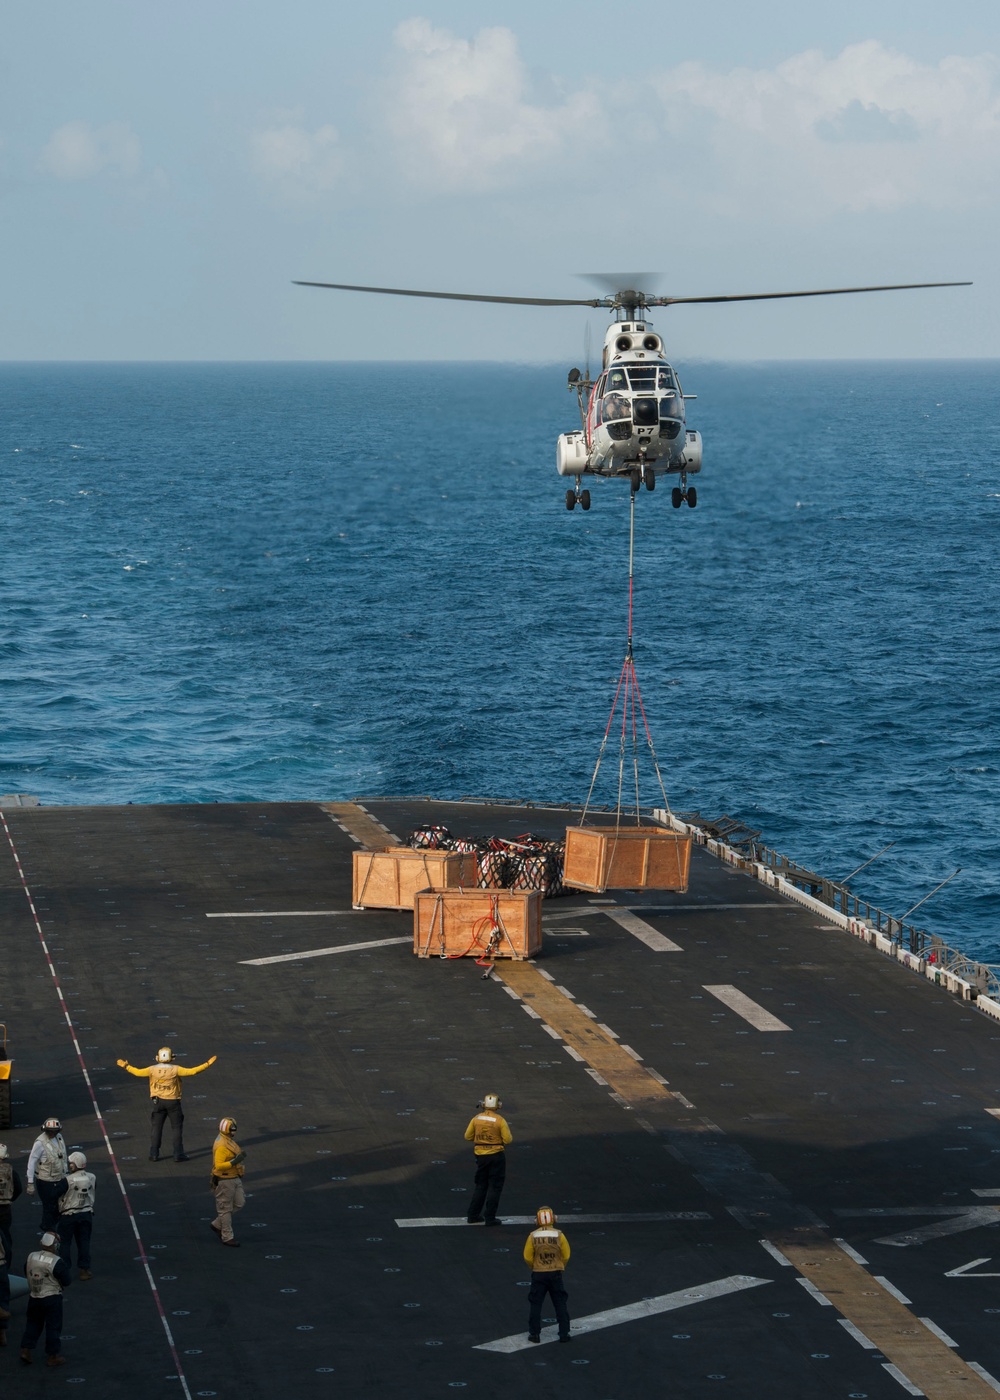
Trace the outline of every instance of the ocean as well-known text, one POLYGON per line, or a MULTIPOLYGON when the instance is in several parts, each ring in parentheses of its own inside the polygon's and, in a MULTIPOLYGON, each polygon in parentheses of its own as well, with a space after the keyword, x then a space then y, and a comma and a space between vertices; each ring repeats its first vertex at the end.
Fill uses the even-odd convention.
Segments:
MULTIPOLYGON (((586 796, 625 652, 629 491, 623 483, 591 482, 592 510, 568 512, 554 466, 555 435, 579 424, 562 368, 477 364, 2 364, 2 558, 0 787, 58 804, 340 799, 369 793, 581 801, 586 796)), ((1000 728, 997 677, 1000 634, 1000 363, 954 362, 680 364, 706 450, 697 509, 672 509, 668 484, 636 498, 635 664, 668 796, 674 810, 741 817, 771 846, 836 879, 892 841, 896 844, 855 882, 856 891, 898 916, 960 865, 961 873, 913 918, 983 960, 1000 962, 1000 728)), ((594 801, 615 802, 620 740, 614 731, 594 801)), ((659 802, 658 786, 643 752, 641 800, 659 802)))

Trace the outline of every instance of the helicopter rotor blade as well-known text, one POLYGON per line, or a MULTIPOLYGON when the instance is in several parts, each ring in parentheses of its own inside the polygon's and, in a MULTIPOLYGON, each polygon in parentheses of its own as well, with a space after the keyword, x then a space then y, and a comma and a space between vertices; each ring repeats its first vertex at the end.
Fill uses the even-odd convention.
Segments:
POLYGON ((581 306, 598 308, 606 304, 600 299, 562 299, 471 294, 365 286, 296 280, 292 280, 295 285, 370 293, 477 302, 542 306, 581 306))
POLYGON ((633 272, 629 273, 591 273, 575 274, 581 279, 589 282, 613 298, 619 295, 622 289, 650 287, 662 281, 662 274, 647 272, 633 272))
POLYGON ((673 297, 667 296, 650 298, 647 304, 667 306, 677 304, 722 303, 728 302, 794 298, 874 292, 881 291, 974 285, 971 281, 939 282, 915 284, 894 284, 874 286, 826 289, 790 292, 692 297, 673 297))

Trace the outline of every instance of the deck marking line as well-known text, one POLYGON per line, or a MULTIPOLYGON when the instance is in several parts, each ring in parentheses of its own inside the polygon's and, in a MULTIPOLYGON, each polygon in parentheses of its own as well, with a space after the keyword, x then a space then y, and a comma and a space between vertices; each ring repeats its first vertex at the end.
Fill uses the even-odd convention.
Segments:
POLYGON ((622 1042, 621 1045, 622 1050, 638 1062, 642 1062, 643 1057, 631 1047, 622 1042))
POLYGON ((785 1257, 777 1247, 773 1245, 770 1241, 761 1239, 759 1242, 764 1249, 781 1265, 785 1267, 794 1267, 791 1260, 785 1257))
POLYGON ((595 1082, 602 1086, 607 1086, 608 1081, 603 1078, 596 1070, 588 1067, 585 1072, 596 1081, 595 1082))
POLYGON ((206 913, 205 917, 210 919, 221 918, 272 918, 295 917, 324 917, 343 916, 363 914, 367 910, 353 909, 335 910, 331 909, 308 911, 299 910, 283 911, 235 911, 206 913))
POLYGON ((525 1003, 522 997, 521 1002, 521 1009, 534 1019, 538 1020, 542 1019, 539 1013, 525 1003))
POLYGON ((990 1256, 973 1260, 969 1263, 946 1272, 944 1277, 1000 1277, 1000 1273, 987 1272, 983 1273, 973 1273, 972 1270, 976 1269, 978 1265, 990 1262, 990 1256))
POLYGON ((756 1029, 763 1032, 792 1031, 790 1027, 734 986, 727 984, 703 984, 703 989, 727 1006, 756 1029))
POLYGON ((832 1302, 808 1279, 800 1276, 796 1281, 820 1304, 828 1307, 833 1306, 832 1302))
POLYGON ((898 1367, 891 1363, 882 1363, 883 1368, 910 1394, 916 1396, 924 1396, 925 1392, 911 1382, 908 1378, 898 1367))
MULTIPOLYGON (((645 1299, 639 1302, 592 1314, 572 1321, 572 1333, 574 1337, 642 1318, 650 1317, 767 1284, 773 1280, 741 1275, 735 1275, 692 1288, 645 1299)), ((473 1349, 509 1354, 528 1349, 532 1344, 527 1341, 526 1331, 522 1331, 503 1338, 479 1345, 473 1349)), ((558 1330, 555 1325, 542 1328, 541 1335, 542 1344, 558 1341, 558 1330)))
POLYGON ((977 1373, 994 1391, 1000 1392, 1000 1382, 987 1371, 979 1363, 968 1363, 970 1369, 977 1373))
POLYGON ((950 1348, 957 1349, 959 1344, 940 1328, 932 1319, 926 1317, 922 1317, 918 1320, 950 1348))
POLYGON ((922 1244, 929 1241, 984 1226, 996 1225, 1000 1220, 1000 1206, 966 1207, 962 1212, 945 1219, 907 1231, 878 1238, 875 1242, 902 1248, 922 1244))
POLYGON ((494 978, 510 986, 521 996, 523 1008, 535 1018, 542 1020, 567 1044, 575 1048, 582 1058, 619 1097, 625 1107, 653 1100, 667 1102, 680 1097, 651 1075, 619 1045, 613 1032, 588 1016, 577 1002, 571 1000, 559 990, 557 985, 544 979, 530 962, 506 960, 494 966, 494 978))
POLYGON ((599 1028, 608 1036, 617 1042, 621 1038, 611 1028, 604 1023, 597 1022, 599 1028))
POLYGON ((912 1301, 908 1298, 888 1280, 885 1276, 873 1275, 876 1281, 882 1285, 886 1290, 901 1303, 905 1305, 912 1305, 912 1301))
POLYGON ((991 1393, 984 1379, 960 1358, 942 1335, 919 1319, 902 1300, 903 1295, 883 1277, 875 1277, 818 1230, 773 1233, 770 1238, 792 1261, 812 1290, 818 1292, 882 1352, 893 1377, 913 1394, 925 1394, 936 1400, 956 1400, 959 1396, 984 1398, 991 1393))
POLYGON ((519 994, 512 988, 505 984, 501 984, 505 992, 511 997, 517 1001, 521 1000, 519 994))
POLYGON ((837 1321, 848 1333, 856 1341, 867 1350, 878 1350, 875 1343, 870 1340, 856 1325, 847 1319, 838 1317, 837 1321))
POLYGON ((336 823, 363 846, 369 849, 378 849, 390 844, 401 846, 403 842, 360 804, 351 802, 345 803, 330 802, 318 804, 336 823))
POLYGON ((844 1240, 840 1238, 835 1238, 834 1241, 840 1249, 858 1264, 867 1267, 868 1262, 860 1253, 855 1250, 844 1240))
POLYGON ((987 1198, 992 1197, 1000 1197, 1000 1188, 973 1188, 973 1193, 979 1197, 987 1198))
MULTIPOLYGON (((709 1212, 676 1212, 615 1213, 567 1213, 559 1216, 559 1222, 567 1225, 604 1223, 621 1224, 666 1222, 677 1221, 712 1220, 709 1212)), ((455 1227, 469 1225, 466 1216, 454 1217, 436 1217, 398 1218, 394 1223, 400 1228, 455 1227)), ((504 1215, 499 1217, 503 1225, 533 1225, 537 1223, 535 1215, 504 1215)))
POLYGON ((572 1046, 564 1044, 563 1047, 567 1054, 568 1054, 575 1060, 579 1062, 583 1062, 583 1056, 572 1046))
POLYGON ((684 950, 677 943, 655 929, 645 921, 627 909, 606 907, 600 910, 626 931, 655 952, 679 952, 684 950))
POLYGON ((192 1400, 191 1393, 162 1300, 152 1273, 150 1263, 133 1208, 87 1066, 72 1017, 65 1001, 58 974, 41 925, 33 897, 6 819, 0 809, 0 818, 32 917, 40 943, 71 1039, 78 1063, 121 1195, 137 1246, 140 1259, 166 1339, 170 1353, 185 1400, 192 1400))
POLYGON ((554 1039, 562 1042, 562 1037, 559 1032, 549 1025, 544 1023, 543 1022, 542 1029, 554 1039))
POLYGON ((277 955, 254 959, 240 961, 239 965, 262 966, 287 962, 295 962, 307 959, 374 948, 405 944, 412 944, 412 934, 404 937, 391 938, 309 950, 296 953, 277 955))

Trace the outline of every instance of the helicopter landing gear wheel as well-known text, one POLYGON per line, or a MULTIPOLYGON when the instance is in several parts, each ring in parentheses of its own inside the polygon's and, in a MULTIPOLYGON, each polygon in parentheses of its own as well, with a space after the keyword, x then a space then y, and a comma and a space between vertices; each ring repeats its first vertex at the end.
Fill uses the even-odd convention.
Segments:
POLYGON ((685 494, 687 505, 691 508, 695 508, 697 504, 697 492, 694 486, 688 488, 685 494))
POLYGON ((681 506, 683 498, 683 493, 679 487, 673 487, 671 494, 671 501, 673 508, 677 509, 681 506))
POLYGON ((642 471, 638 468, 634 468, 629 475, 630 477, 631 491, 633 495, 637 494, 642 483, 642 471))
POLYGON ((589 490, 585 489, 580 492, 579 501, 581 508, 585 511, 589 511, 591 504, 591 498, 589 490))
POLYGON ((576 503, 576 494, 572 489, 566 490, 565 502, 567 510, 573 511, 576 503))
POLYGON ((643 479, 645 486, 648 491, 654 491, 656 484, 656 478, 654 470, 652 466, 647 465, 644 469, 643 474, 643 479))

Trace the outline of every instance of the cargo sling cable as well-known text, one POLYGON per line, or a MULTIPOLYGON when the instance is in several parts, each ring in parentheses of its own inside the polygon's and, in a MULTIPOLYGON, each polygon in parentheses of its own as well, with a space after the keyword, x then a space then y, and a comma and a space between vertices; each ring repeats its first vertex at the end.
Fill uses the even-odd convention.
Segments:
POLYGON ((667 816, 671 812, 650 731, 635 670, 633 654, 635 491, 630 496, 629 539, 628 615, 626 654, 580 822, 584 825, 620 698, 622 702, 622 711, 616 816, 616 832, 620 829, 627 740, 631 729, 632 763, 635 787, 635 822, 641 826, 638 759, 638 720, 640 716, 667 816))

